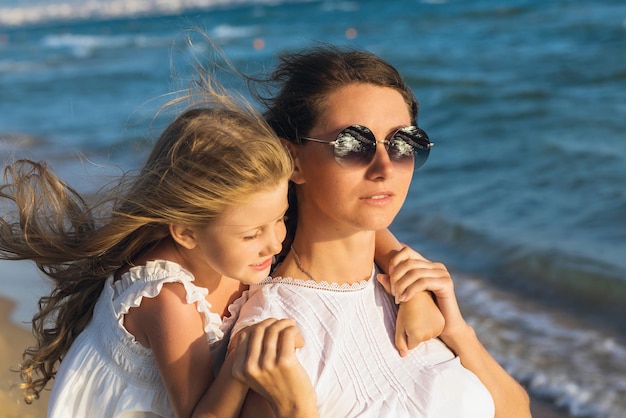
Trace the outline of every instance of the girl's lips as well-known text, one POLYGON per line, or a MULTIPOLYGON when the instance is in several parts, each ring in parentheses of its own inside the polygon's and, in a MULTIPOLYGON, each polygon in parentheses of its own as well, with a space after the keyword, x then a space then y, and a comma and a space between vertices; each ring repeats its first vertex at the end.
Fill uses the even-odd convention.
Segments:
POLYGON ((261 263, 257 264, 250 265, 250 266, 253 270, 262 271, 267 269, 271 266, 272 260, 271 256, 270 258, 269 258, 265 261, 261 263))

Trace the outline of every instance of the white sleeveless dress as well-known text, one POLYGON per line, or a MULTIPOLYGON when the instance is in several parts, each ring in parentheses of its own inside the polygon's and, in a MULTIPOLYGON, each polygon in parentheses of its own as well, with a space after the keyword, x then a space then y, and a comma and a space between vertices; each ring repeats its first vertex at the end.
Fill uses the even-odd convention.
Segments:
POLYGON ((277 277, 263 280, 260 284, 250 286, 248 299, 242 308, 233 334, 248 326, 267 318, 292 318, 300 328, 305 342, 304 347, 297 351, 297 356, 311 379, 317 395, 320 418, 353 417, 396 418, 493 418, 495 413, 494 403, 489 392, 476 375, 462 366, 459 359, 438 338, 424 342, 409 352, 408 356, 401 358, 394 345, 395 325, 398 307, 378 282, 374 271, 370 279, 350 285, 342 285, 277 277))
POLYGON ((53 385, 48 407, 48 418, 174 417, 173 412, 150 349, 139 344, 123 326, 123 317, 132 308, 140 305, 144 297, 151 298, 157 296, 165 283, 180 283, 185 287, 187 303, 195 304, 204 319, 204 331, 211 349, 214 367, 216 372, 223 362, 229 334, 243 300, 239 299, 229 308, 231 315, 223 320, 219 314, 211 311, 211 306, 205 298, 209 290, 194 285, 192 274, 176 263, 165 261, 152 261, 143 266, 133 267, 119 280, 114 282, 112 277, 107 280, 97 303, 90 323, 74 342, 61 363, 53 385))

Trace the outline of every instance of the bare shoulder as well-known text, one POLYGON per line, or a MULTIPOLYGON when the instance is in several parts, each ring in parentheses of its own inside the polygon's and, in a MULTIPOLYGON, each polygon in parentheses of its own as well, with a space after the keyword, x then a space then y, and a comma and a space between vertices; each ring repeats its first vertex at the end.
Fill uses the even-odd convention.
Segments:
POLYGON ((124 326, 136 339, 142 345, 150 348, 150 340, 154 340, 156 336, 162 336, 183 333, 189 336, 196 336, 203 333, 202 318, 197 309, 196 304, 187 302, 187 295, 184 285, 180 283, 165 283, 159 293, 154 298, 144 297, 138 307, 132 308, 124 318, 124 326))

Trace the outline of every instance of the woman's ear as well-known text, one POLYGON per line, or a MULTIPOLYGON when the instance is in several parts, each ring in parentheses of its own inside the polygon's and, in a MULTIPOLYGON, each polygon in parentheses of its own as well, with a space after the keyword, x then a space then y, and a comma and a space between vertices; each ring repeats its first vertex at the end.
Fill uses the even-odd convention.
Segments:
POLYGON ((287 139, 281 138, 281 141, 290 154, 294 163, 294 170, 292 173, 290 180, 297 184, 301 184, 305 182, 302 175, 302 171, 300 165, 299 152, 298 154, 299 147, 295 144, 287 139))
POLYGON ((174 223, 169 225, 170 234, 176 243, 177 243, 183 247, 190 250, 196 247, 197 243, 194 231, 187 226, 182 224, 176 224, 174 223))

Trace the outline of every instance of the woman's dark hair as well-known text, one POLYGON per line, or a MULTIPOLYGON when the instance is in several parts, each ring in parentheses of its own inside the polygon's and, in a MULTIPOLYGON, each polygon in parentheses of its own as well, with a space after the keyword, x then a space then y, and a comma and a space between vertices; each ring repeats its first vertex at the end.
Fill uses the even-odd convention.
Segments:
POLYGON ((404 98, 414 125, 418 114, 418 103, 411 90, 394 67, 381 58, 369 52, 326 45, 295 53, 286 53, 278 55, 278 66, 266 79, 257 79, 253 81, 253 91, 256 98, 262 103, 266 120, 279 136, 292 142, 299 142, 299 137, 307 134, 316 123, 325 106, 325 101, 329 94, 347 85, 361 83, 392 88, 398 91, 404 98), (260 82, 264 91, 260 90, 255 82, 260 82))

